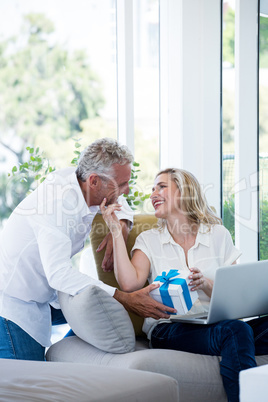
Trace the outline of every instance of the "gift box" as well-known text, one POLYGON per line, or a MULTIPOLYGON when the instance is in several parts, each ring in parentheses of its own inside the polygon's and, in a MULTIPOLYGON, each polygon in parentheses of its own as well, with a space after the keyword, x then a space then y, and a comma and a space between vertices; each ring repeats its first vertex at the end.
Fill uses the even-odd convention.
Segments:
POLYGON ((169 273, 164 272, 160 275, 156 277, 153 283, 159 283, 160 287, 150 292, 150 295, 157 301, 162 303, 167 306, 175 308, 177 311, 176 315, 182 315, 187 313, 198 298, 198 294, 197 291, 191 291, 188 285, 190 281, 188 278, 190 272, 184 272, 173 269, 168 272, 169 273))

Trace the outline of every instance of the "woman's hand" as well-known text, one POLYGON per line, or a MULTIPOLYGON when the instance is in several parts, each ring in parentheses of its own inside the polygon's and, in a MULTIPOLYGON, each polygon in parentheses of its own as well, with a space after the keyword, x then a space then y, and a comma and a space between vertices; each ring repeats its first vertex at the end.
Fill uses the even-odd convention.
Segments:
POLYGON ((119 236, 117 235, 121 234, 122 229, 119 221, 116 215, 115 216, 115 211, 120 211, 122 206, 119 204, 111 204, 106 207, 105 206, 107 200, 105 197, 100 205, 100 210, 102 214, 103 218, 111 232, 113 236, 114 237, 119 236))
MULTIPOLYGON (((99 245, 96 251, 97 252, 101 252, 105 248, 105 252, 103 260, 101 266, 104 272, 109 272, 113 270, 114 268, 113 244, 113 239, 110 231, 104 238, 102 242, 99 245)), ((130 222, 126 220, 120 220, 119 223, 121 227, 123 237, 126 244, 128 236, 130 228, 130 222)))
POLYGON ((191 291, 198 290, 203 290, 205 294, 209 297, 211 297, 212 290, 213 286, 213 281, 203 276, 202 272, 197 268, 195 267, 190 268, 191 273, 188 278, 192 280, 191 281, 188 286, 192 286, 191 291))

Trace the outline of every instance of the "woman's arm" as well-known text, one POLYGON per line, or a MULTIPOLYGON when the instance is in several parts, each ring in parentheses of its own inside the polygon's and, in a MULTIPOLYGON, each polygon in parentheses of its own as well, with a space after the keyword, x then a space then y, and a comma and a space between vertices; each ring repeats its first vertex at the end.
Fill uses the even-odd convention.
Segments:
POLYGON ((121 206, 118 204, 113 204, 105 208, 106 199, 104 199, 100 206, 101 211, 104 219, 111 232, 113 238, 114 268, 115 276, 121 289, 127 292, 131 292, 143 287, 148 277, 150 268, 150 262, 147 256, 140 250, 135 250, 134 255, 131 261, 128 256, 126 245, 122 233, 122 229, 118 219, 114 212, 120 210, 121 206))
MULTIPOLYGON (((104 272, 109 272, 113 270, 114 268, 113 247, 113 240, 111 232, 109 232, 105 237, 98 247, 96 251, 99 252, 103 250, 105 247, 105 254, 101 266, 104 272)), ((122 234, 125 242, 126 244, 127 240, 130 228, 130 221, 124 220, 119 220, 119 222, 122 228, 122 234)))

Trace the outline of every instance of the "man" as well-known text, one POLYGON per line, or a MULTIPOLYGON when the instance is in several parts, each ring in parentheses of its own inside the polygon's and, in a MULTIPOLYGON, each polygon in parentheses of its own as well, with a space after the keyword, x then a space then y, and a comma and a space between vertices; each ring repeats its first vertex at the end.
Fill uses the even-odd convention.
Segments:
MULTIPOLYGON (((11 215, 2 233, 0 244, 0 358, 35 360, 44 360, 45 347, 50 346, 51 321, 61 315, 57 298, 57 290, 73 295, 77 294, 92 284, 98 285, 130 310, 144 317, 167 318, 167 313, 175 310, 154 301, 148 294, 157 286, 153 284, 137 292, 125 293, 81 273, 72 267, 71 257, 81 250, 90 231, 92 222, 101 202, 106 198, 106 205, 113 203, 124 193, 128 194, 133 157, 127 148, 110 139, 101 139, 89 145, 81 155, 76 172, 72 167, 51 173, 37 189, 23 200, 11 215)), ((119 216, 125 235, 129 231, 126 221, 130 219, 126 209, 119 216)))

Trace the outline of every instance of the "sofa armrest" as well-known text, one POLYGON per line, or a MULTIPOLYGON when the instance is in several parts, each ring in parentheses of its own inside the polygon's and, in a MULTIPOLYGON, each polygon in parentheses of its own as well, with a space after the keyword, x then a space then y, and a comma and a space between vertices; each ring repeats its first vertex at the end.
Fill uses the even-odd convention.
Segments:
POLYGON ((173 378, 163 375, 135 370, 127 370, 124 368, 114 368, 99 366, 80 364, 82 363, 65 363, 12 360, 1 359, 0 364, 0 371, 5 374, 0 377, 1 400, 17 401, 20 400, 57 401, 61 402, 84 401, 107 401, 111 402, 126 401, 130 402, 143 401, 154 402, 157 400, 164 400, 167 402, 174 402, 178 401, 178 387, 177 383, 173 378))

